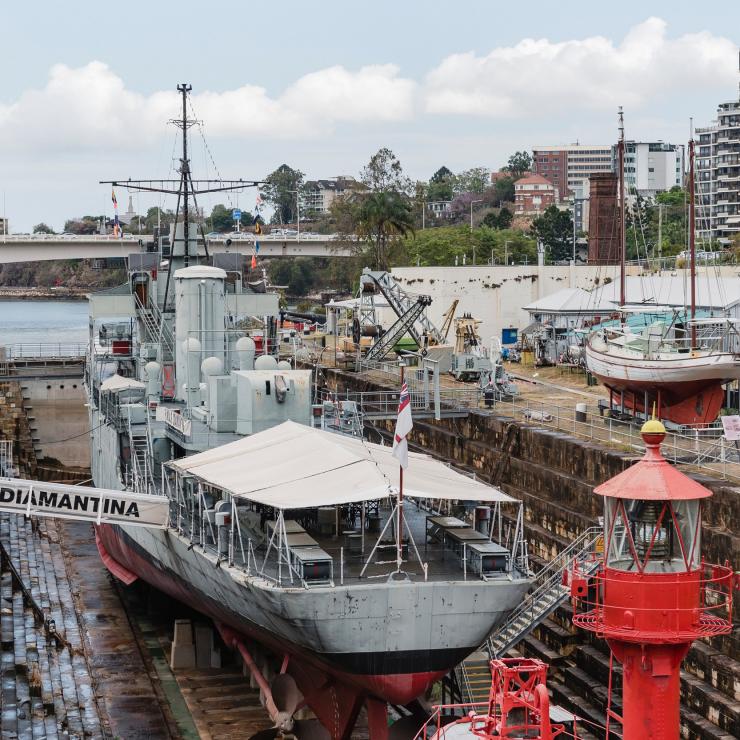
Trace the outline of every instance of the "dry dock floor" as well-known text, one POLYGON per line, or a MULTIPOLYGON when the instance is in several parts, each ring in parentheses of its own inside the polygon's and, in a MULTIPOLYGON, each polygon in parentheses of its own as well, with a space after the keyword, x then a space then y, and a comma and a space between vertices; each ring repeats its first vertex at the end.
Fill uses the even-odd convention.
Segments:
POLYGON ((21 516, 1 514, 0 519, 0 540, 29 596, 48 617, 67 644, 58 646, 35 615, 8 563, 4 561, 0 581, 0 655, 2 678, 0 701, 0 736, 4 740, 92 738, 117 738, 131 740, 246 738, 272 724, 239 665, 226 661, 223 669, 171 671, 168 664, 173 614, 184 608, 158 593, 151 599, 142 588, 121 586, 112 579, 99 558, 91 526, 83 523, 42 520, 35 525, 21 516))

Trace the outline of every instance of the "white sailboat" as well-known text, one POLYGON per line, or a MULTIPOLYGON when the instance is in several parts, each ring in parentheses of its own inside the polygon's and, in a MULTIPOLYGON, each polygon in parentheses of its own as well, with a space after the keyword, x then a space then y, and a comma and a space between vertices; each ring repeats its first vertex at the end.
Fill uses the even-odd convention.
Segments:
MULTIPOLYGON (((675 323, 655 322, 636 335, 625 322, 618 328, 603 328, 592 333, 586 343, 586 361, 588 369, 610 390, 612 404, 617 393, 619 405, 634 412, 650 411, 654 406, 659 418, 683 425, 707 424, 716 420, 724 402, 724 384, 740 378, 740 359, 733 333, 722 331, 723 325, 729 325, 726 319, 696 320, 696 305, 695 192, 694 187, 694 140, 689 141, 689 209, 690 281, 691 290, 688 332, 678 329, 675 323)), ((624 159, 625 145, 622 113, 620 108, 619 173, 620 211, 620 306, 623 311, 627 309, 625 274, 626 241, 625 235, 624 159)))

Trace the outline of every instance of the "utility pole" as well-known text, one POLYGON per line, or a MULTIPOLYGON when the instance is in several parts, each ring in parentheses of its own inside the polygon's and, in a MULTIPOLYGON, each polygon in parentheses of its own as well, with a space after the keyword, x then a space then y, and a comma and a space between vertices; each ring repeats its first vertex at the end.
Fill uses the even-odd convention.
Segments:
POLYGON ((509 240, 505 240, 505 265, 509 266, 508 265, 509 263, 508 256, 508 245, 510 242, 509 240))
POLYGON ((658 205, 658 249, 659 269, 662 269, 662 230, 663 204, 659 202, 658 205))
POLYGON ((472 235, 473 227, 473 205, 477 203, 483 202, 481 198, 477 200, 471 200, 470 205, 470 232, 472 235))
POLYGON ((287 191, 292 194, 295 193, 296 197, 296 207, 297 229, 297 241, 300 242, 300 206, 299 197, 300 189, 295 189, 297 190, 293 190, 287 191))

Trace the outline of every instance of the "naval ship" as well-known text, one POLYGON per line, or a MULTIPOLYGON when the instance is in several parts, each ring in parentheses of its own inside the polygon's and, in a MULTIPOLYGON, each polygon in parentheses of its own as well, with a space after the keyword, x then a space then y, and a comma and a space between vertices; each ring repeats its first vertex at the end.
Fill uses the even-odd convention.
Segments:
MULTIPOLYGON (((112 574, 128 585, 140 579, 214 619, 225 635, 238 635, 277 657, 326 726, 336 726, 368 699, 400 705, 415 699, 483 643, 494 628, 519 604, 531 585, 520 502, 423 454, 411 453, 405 476, 405 500, 398 494, 398 466, 389 449, 358 437, 326 431, 322 414, 327 408, 313 397, 312 372, 278 358, 279 298, 248 265, 247 254, 217 252, 200 231, 191 204, 201 193, 243 189, 258 182, 192 180, 188 155, 187 85, 179 85, 183 104, 179 126, 184 141, 178 181, 108 181, 112 187, 163 191, 177 197, 176 220, 167 237, 159 235, 127 257, 128 280, 124 285, 90 295, 90 347, 85 379, 89 403, 92 473, 96 487, 161 495, 169 500, 169 520, 163 528, 98 523, 95 534, 101 557, 112 574), (513 519, 503 515, 513 505, 513 519)), ((332 737, 349 736, 332 728, 332 737)))

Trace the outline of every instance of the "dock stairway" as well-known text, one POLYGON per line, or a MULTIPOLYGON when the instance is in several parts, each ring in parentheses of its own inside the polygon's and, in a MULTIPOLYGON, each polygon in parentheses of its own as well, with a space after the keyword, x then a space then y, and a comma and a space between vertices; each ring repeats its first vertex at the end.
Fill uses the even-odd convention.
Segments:
POLYGON ((463 695, 463 701, 487 701, 491 683, 491 677, 488 661, 503 656, 540 624, 570 597, 570 589, 564 582, 563 574, 569 571, 577 561, 580 565, 581 571, 586 574, 594 573, 600 562, 595 556, 603 545, 603 528, 591 526, 536 574, 533 589, 516 609, 509 615, 508 619, 491 634, 481 649, 467 658, 459 667, 458 681, 463 695), (487 685, 480 680, 487 675, 487 685))

